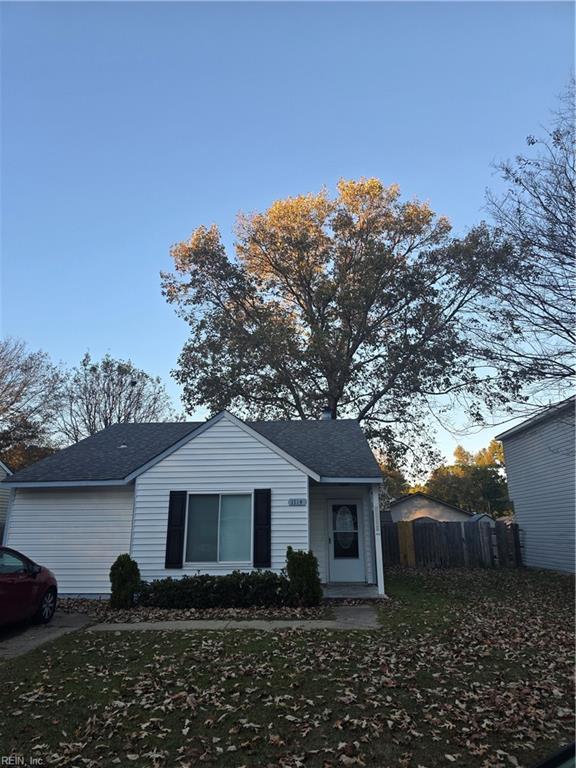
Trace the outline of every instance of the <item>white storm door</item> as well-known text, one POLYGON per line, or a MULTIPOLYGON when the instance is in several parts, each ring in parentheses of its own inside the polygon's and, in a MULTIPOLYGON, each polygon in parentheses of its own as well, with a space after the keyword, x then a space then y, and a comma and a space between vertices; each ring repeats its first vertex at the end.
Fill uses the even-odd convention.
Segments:
POLYGON ((344 501, 340 502, 330 501, 328 505, 329 557, 329 582, 365 582, 362 509, 359 501, 344 501))

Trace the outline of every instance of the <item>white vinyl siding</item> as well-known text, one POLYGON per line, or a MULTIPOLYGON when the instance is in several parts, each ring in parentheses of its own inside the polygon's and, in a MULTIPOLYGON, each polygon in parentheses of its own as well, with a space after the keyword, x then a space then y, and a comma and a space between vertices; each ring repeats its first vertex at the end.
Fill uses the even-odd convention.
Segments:
POLYGON ((285 567, 286 548, 289 544, 296 549, 308 549, 308 506, 290 507, 288 501, 290 497, 308 498, 308 476, 230 420, 223 418, 186 444, 136 478, 135 509, 131 554, 138 562, 143 578, 148 580, 201 572, 215 574, 227 573, 234 569, 230 565, 215 563, 204 565, 185 563, 182 569, 164 569, 169 495, 170 490, 209 494, 230 493, 251 493, 256 489, 270 488, 272 497, 271 520, 271 555, 272 569, 278 571, 285 567))
MULTIPOLYGON (((0 486, 0 544, 3 540, 3 534, 6 518, 9 501, 11 492, 10 488, 0 486)), ((6 471, 0 466, 0 481, 7 477, 6 471)))
POLYGON ((364 559, 367 583, 376 583, 374 556, 374 530, 371 509, 371 486, 362 486, 355 488, 351 486, 312 485, 310 487, 310 547, 318 560, 321 583, 327 583, 329 574, 329 552, 328 505, 331 498, 340 501, 345 499, 358 504, 363 524, 363 535, 364 559))
POLYGON ((510 496, 513 502, 516 519, 523 533, 525 565, 532 567, 573 572, 575 563, 575 436, 574 415, 567 409, 562 412, 503 440, 510 496))
POLYGON ((97 595, 110 593, 109 570, 118 555, 129 551, 133 500, 133 487, 111 489, 102 488, 84 489, 16 489, 9 516, 5 539, 6 545, 22 552, 38 563, 47 567, 55 573, 60 594, 76 594, 97 595))

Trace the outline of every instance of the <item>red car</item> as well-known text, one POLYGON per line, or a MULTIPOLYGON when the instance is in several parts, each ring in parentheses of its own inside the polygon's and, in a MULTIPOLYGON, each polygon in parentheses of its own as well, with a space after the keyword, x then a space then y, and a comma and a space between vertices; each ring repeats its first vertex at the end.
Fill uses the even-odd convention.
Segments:
POLYGON ((48 569, 35 563, 29 558, 13 549, 1 546, 0 551, 0 625, 18 622, 31 618, 41 623, 48 623, 52 618, 56 609, 57 595, 57 582, 53 573, 48 569))

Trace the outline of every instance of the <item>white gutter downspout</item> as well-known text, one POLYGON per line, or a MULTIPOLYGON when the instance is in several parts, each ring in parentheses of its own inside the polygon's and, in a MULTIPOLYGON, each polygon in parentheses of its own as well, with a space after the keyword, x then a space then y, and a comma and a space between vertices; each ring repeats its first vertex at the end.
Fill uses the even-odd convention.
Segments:
POLYGON ((383 558, 381 532, 380 512, 379 491, 379 485, 371 485, 371 498, 373 514, 374 530, 374 540, 376 564, 376 568, 378 595, 381 597, 386 597, 384 579, 383 558))

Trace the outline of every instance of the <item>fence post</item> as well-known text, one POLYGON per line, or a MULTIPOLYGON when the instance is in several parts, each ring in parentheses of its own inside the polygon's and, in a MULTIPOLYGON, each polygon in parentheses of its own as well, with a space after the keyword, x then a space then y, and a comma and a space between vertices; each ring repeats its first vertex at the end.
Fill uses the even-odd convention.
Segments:
POLYGON ((523 565, 522 558, 522 553, 520 541, 519 528, 518 524, 513 523, 510 527, 512 532, 515 563, 516 567, 520 567, 523 565))
POLYGON ((400 564, 415 568, 416 562, 412 525, 411 521, 402 521, 397 523, 398 527, 398 533, 400 556, 400 564))
POLYGON ((491 542, 492 556, 495 567, 500 566, 500 561, 498 547, 498 543, 496 529, 496 523, 494 526, 490 525, 490 530, 491 536, 490 540, 491 542))
POLYGON ((509 567, 515 565, 515 557, 513 547, 512 533, 504 522, 496 522, 496 526, 499 558, 501 567, 509 567))
POLYGON ((459 529, 460 537, 461 547, 463 555, 463 567, 470 567, 470 559, 465 532, 465 523, 460 522, 456 524, 461 528, 459 529))

